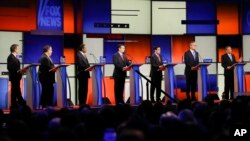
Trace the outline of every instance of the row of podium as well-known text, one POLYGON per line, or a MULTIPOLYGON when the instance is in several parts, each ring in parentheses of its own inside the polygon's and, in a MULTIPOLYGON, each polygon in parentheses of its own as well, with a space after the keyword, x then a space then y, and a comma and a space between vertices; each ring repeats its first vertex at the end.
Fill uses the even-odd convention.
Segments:
MULTIPOLYGON (((198 69, 198 101, 204 101, 208 93, 208 83, 209 85, 208 78, 208 72, 207 67, 212 63, 200 63, 197 65, 198 69)), ((236 63, 232 66, 234 66, 234 88, 235 92, 244 92, 245 88, 244 73, 244 65, 247 63, 236 63)), ((165 84, 165 91, 173 98, 175 97, 174 90, 174 83, 175 77, 174 70, 174 66, 178 64, 168 64, 166 65, 165 76, 165 80, 164 78, 165 84)))
MULTIPOLYGON (((26 101, 28 106, 35 108, 33 109, 39 108, 40 100, 40 95, 41 91, 37 85, 39 85, 37 79, 38 78, 36 68, 39 64, 30 64, 22 69, 21 71, 26 73, 27 88, 26 89, 26 101)), ((56 99, 57 107, 67 107, 67 85, 70 81, 67 81, 67 74, 66 67, 70 65, 67 64, 61 64, 50 70, 56 72, 56 99)), ((105 64, 95 64, 83 71, 91 71, 92 73, 92 104, 95 105, 102 105, 103 103, 102 98, 104 97, 103 92, 103 77, 102 68, 105 64)), ((126 69, 126 71, 130 71, 130 80, 131 84, 130 91, 130 103, 133 104, 138 104, 140 103, 139 94, 140 94, 139 89, 139 76, 135 71, 135 70, 139 70, 139 64, 135 64, 130 66, 126 69)))
MULTIPOLYGON (((40 97, 40 90, 37 89, 37 83, 36 78, 38 78, 36 70, 37 64, 31 64, 22 69, 27 72, 26 73, 27 88, 26 95, 26 99, 27 103, 30 107, 37 108, 39 107, 40 97)), ((57 91, 56 101, 58 107, 66 107, 67 105, 67 74, 66 67, 70 65, 67 64, 61 64, 57 66, 51 71, 55 71, 57 75, 56 82, 57 87, 56 91, 57 91)), ((106 96, 103 95, 103 76, 102 69, 105 64, 95 64, 84 71, 92 71, 92 89, 93 93, 92 102, 93 105, 102 105, 102 98, 106 96)), ((138 105, 141 101, 140 100, 140 75, 135 71, 139 71, 139 67, 143 64, 133 64, 125 69, 129 71, 130 87, 130 104, 134 105, 138 105)), ((201 63, 197 66, 199 67, 198 72, 198 100, 200 101, 204 100, 207 95, 208 91, 207 87, 208 81, 208 73, 207 68, 211 63, 201 63)), ((174 94, 175 84, 175 78, 174 67, 178 64, 174 63, 165 64, 164 67, 159 70, 164 72, 165 92, 175 99, 175 92, 174 94)), ((235 66, 235 92, 243 92, 245 87, 244 80, 244 67, 245 63, 236 63, 235 66)))

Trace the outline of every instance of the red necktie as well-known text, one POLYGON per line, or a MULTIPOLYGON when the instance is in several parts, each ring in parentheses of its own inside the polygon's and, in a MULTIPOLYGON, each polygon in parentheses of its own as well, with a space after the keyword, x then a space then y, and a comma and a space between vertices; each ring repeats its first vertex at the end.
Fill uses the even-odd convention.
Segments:
POLYGON ((160 62, 161 62, 160 56, 157 54, 156 55, 157 57, 160 62))
POLYGON ((121 55, 122 60, 124 61, 124 57, 125 56, 121 55))

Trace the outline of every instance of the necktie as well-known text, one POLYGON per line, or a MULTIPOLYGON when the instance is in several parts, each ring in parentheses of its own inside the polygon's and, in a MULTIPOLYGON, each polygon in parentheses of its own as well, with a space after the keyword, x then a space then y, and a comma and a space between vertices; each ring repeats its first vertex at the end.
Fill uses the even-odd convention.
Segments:
POLYGON ((232 62, 232 56, 233 55, 229 54, 229 57, 232 62))
POLYGON ((158 59, 160 63, 161 61, 160 56, 157 54, 156 55, 158 59))
POLYGON ((195 60, 195 52, 193 51, 192 53, 195 60))
POLYGON ((48 57, 51 62, 53 63, 52 59, 49 57, 48 57))
POLYGON ((124 62, 124 55, 122 53, 121 57, 124 62))
POLYGON ((83 54, 84 58, 85 59, 87 63, 89 63, 87 58, 86 54, 83 54))

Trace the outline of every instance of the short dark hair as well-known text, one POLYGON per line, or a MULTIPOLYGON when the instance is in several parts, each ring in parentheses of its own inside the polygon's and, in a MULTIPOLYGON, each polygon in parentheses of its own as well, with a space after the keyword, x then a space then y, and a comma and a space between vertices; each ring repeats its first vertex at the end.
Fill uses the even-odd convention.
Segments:
POLYGON ((18 44, 12 44, 10 48, 10 52, 13 53, 18 46, 18 44))
POLYGON ((85 49, 85 44, 81 44, 79 47, 80 52, 84 47, 85 49))
POLYGON ((124 44, 118 44, 117 47, 117 49, 122 48, 120 47, 125 45, 124 44))
POLYGON ((192 43, 196 43, 195 42, 193 39, 191 42, 190 40, 189 47, 192 43))
POLYGON ((160 46, 156 46, 155 45, 154 50, 158 50, 156 49, 160 48, 160 46))
POLYGON ((43 53, 47 52, 49 49, 50 47, 51 49, 51 45, 45 45, 43 48, 43 53))
POLYGON ((230 47, 231 49, 231 47, 232 46, 228 45, 224 48, 226 49, 230 47))

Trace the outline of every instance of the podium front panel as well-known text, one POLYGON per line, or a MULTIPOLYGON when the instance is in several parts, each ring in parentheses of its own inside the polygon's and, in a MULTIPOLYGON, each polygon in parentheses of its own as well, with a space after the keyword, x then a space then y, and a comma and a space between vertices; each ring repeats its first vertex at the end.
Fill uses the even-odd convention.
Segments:
POLYGON ((103 81, 102 66, 104 65, 95 65, 94 69, 92 71, 92 87, 93 95, 92 93, 93 99, 93 105, 102 105, 102 79, 103 81))
POLYGON ((57 89, 57 106, 60 107, 66 107, 67 105, 67 75, 66 66, 62 66, 56 71, 57 77, 57 87, 56 85, 57 89))
POLYGON ((237 92, 242 92, 246 91, 243 89, 245 89, 244 74, 244 65, 246 64, 241 63, 237 63, 239 64, 236 64, 234 72, 234 91, 237 92))
POLYGON ((140 77, 138 73, 136 73, 136 70, 140 71, 139 70, 140 65, 133 65, 131 70, 130 71, 130 104, 134 105, 138 105, 140 102, 140 94, 139 81, 140 77))
POLYGON ((37 88, 37 70, 36 72, 37 65, 31 65, 28 70, 26 74, 26 102, 28 106, 33 108, 35 109, 39 107, 40 94, 38 93, 37 88))
POLYGON ((208 92, 207 87, 208 81, 207 83, 208 72, 207 68, 209 64, 205 63, 206 64, 201 64, 198 71, 198 101, 200 101, 204 100, 207 95, 208 92))
POLYGON ((169 64, 166 66, 166 70, 164 71, 164 75, 165 89, 166 93, 170 95, 172 97, 170 98, 175 98, 174 89, 175 76, 174 67, 176 64, 169 64))
POLYGON ((7 78, 0 78, 0 86, 1 84, 0 95, 1 95, 0 98, 0 108, 3 109, 9 109, 7 108, 11 105, 8 104, 9 99, 8 95, 9 96, 8 90, 9 88, 9 79, 7 78))

